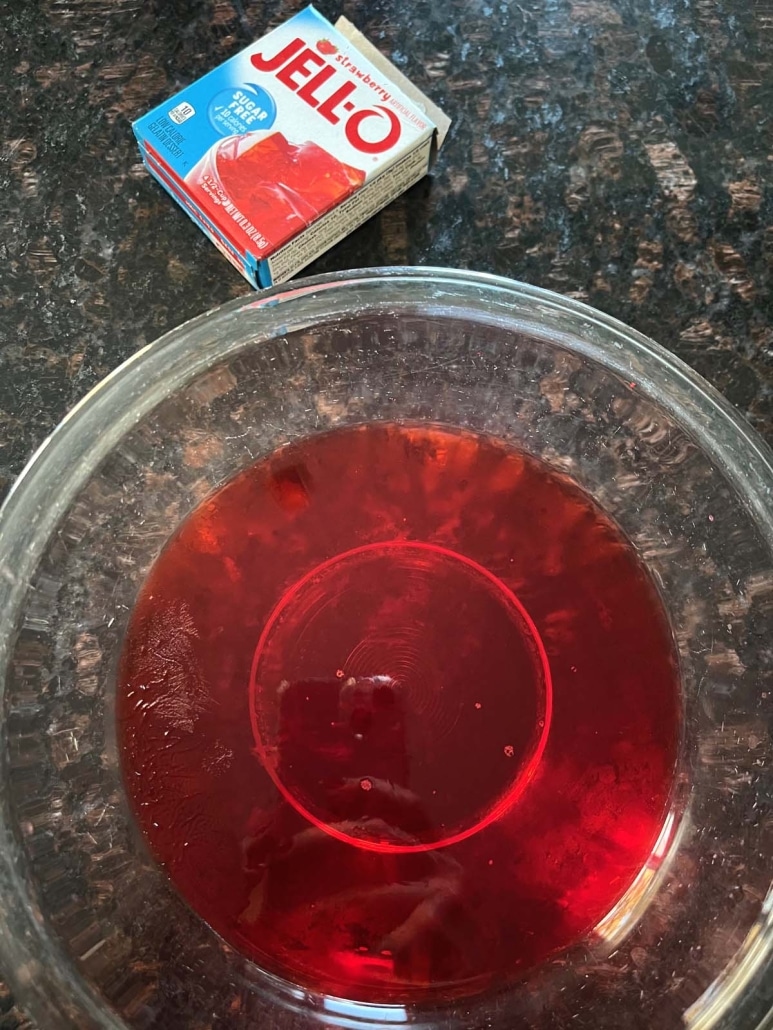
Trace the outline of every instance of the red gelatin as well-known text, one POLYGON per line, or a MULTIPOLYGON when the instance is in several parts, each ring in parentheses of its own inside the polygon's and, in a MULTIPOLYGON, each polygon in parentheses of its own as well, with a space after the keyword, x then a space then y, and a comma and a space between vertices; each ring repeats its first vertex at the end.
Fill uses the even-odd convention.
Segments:
POLYGON ((202 175, 213 178, 236 207, 274 248, 280 246, 306 226, 341 202, 365 182, 365 172, 344 163, 315 143, 291 144, 281 132, 231 137, 221 142, 187 180, 199 202, 208 208, 211 203, 210 194, 201 187, 202 175))
POLYGON ((402 1002, 460 996, 516 977, 590 931, 625 892, 652 852, 668 804, 679 733, 678 679, 670 634, 657 593, 627 540, 582 491, 544 465, 489 438, 432 427, 370 424, 306 439, 267 458, 234 479, 193 512, 156 561, 134 611, 122 661, 118 706, 119 735, 129 795, 151 848, 189 904, 227 940, 266 968, 304 986, 355 999, 402 1002))

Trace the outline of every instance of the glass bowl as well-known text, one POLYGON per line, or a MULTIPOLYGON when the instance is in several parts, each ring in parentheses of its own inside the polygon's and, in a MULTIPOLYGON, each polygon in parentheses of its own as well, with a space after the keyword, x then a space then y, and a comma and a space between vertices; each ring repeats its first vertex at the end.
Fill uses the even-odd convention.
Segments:
POLYGON ((0 962, 22 1004, 44 1028, 218 1028, 395 1025, 555 1030, 755 1028, 762 1025, 773 997, 771 875, 773 580, 772 465, 767 447, 710 386, 665 350, 610 317, 555 294, 492 276, 449 270, 393 268, 313 278, 240 299, 178 328, 134 356, 81 401, 34 457, 10 494, 0 517, 0 667, 3 679, 3 784, 0 823, 0 962), (130 815, 117 755, 114 703, 118 657, 134 601, 150 566, 182 519, 218 486, 280 445, 310 434, 372 420, 443 423, 493 435, 548 463, 585 489, 627 534, 661 591, 678 653, 685 720, 670 809, 653 852, 626 894, 585 939, 513 986, 441 1005, 370 1005, 315 993, 266 973, 229 947, 185 905, 147 851, 130 815))

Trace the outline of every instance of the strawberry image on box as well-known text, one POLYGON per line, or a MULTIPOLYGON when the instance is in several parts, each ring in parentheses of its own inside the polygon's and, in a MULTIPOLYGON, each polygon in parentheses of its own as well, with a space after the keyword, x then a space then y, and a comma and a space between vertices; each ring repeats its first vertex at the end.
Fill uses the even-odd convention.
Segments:
POLYGON ((300 270, 426 174, 450 124, 446 117, 343 18, 333 26, 310 6, 134 123, 144 162, 149 170, 255 287, 282 282, 300 270))

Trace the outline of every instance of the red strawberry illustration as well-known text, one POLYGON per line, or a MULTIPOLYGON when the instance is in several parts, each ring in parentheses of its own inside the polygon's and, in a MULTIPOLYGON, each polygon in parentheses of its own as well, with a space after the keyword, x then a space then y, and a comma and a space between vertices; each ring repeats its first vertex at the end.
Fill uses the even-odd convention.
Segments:
POLYGON ((316 45, 317 50, 322 54, 327 56, 338 52, 338 48, 328 39, 325 38, 318 41, 316 45))

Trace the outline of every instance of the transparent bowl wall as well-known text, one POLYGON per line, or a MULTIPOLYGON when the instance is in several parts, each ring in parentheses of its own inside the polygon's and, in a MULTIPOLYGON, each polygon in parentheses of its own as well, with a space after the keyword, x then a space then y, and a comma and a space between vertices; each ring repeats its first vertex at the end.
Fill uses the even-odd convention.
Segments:
POLYGON ((709 386, 656 345, 599 312, 547 292, 488 276, 438 270, 385 269, 310 280, 235 302, 185 325, 136 355, 79 405, 32 461, 8 500, 0 522, 0 668, 3 677, 2 800, 0 835, 0 960, 20 998, 42 1027, 242 1028, 417 1024, 423 1026, 593 1030, 757 1027, 771 1002, 771 667, 773 663, 773 594, 770 456, 762 443, 709 386), (182 902, 146 850, 129 814, 116 752, 113 711, 117 658, 135 596, 151 564, 181 519, 218 485, 279 445, 304 435, 373 419, 428 420, 493 433, 571 475, 619 522, 660 585, 679 653, 685 714, 683 743, 670 811, 656 849, 627 895, 588 938, 515 987, 443 1008, 372 1007, 314 995, 271 977, 230 949, 182 902))

